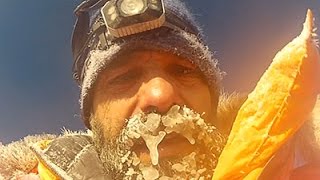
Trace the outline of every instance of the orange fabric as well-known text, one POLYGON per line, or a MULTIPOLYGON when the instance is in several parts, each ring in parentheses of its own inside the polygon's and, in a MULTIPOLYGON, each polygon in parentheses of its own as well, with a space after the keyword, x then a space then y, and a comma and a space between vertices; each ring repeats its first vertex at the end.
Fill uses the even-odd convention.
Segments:
POLYGON ((29 173, 39 174, 38 173, 38 166, 35 166, 29 173))
POLYGON ((311 163, 304 166, 298 168, 293 171, 291 175, 290 180, 319 180, 320 178, 320 162, 316 162, 318 163, 311 163))
POLYGON ((290 142, 287 144, 278 151, 268 164, 264 168, 263 172, 259 177, 259 179, 266 180, 272 179, 273 180, 287 180, 291 173, 294 168, 294 164, 296 156, 295 155, 294 143, 290 142))
POLYGON ((283 48, 275 57, 272 63, 259 81, 256 87, 242 106, 238 113, 234 123, 226 145, 222 152, 213 176, 213 180, 228 179, 258 179, 263 172, 270 159, 300 128, 307 119, 315 104, 319 92, 320 62, 320 58, 314 32, 314 20, 311 10, 309 10, 303 30, 300 35, 283 48), (305 107, 300 107, 302 103, 305 107))

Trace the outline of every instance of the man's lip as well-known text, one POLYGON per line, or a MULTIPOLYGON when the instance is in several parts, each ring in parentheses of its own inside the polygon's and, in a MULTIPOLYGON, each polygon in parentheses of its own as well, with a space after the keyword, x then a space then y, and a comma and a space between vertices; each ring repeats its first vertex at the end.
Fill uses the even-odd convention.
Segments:
MULTIPOLYGON (((184 137, 178 134, 174 133, 169 133, 171 134, 166 135, 163 140, 158 146, 159 157, 161 158, 165 158, 182 154, 185 154, 189 152, 194 148, 192 144, 184 137)), ((142 154, 149 154, 149 151, 144 141, 142 140, 143 143, 140 142, 133 146, 132 148, 133 152, 137 153, 137 155, 142 154)))

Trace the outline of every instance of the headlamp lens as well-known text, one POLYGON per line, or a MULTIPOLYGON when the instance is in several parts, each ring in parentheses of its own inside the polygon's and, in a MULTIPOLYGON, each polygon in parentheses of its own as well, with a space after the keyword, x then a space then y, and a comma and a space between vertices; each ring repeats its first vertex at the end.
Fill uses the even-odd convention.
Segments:
POLYGON ((123 13, 129 16, 131 16, 139 14, 143 12, 145 8, 145 4, 143 0, 123 0, 120 5, 120 8, 123 13))

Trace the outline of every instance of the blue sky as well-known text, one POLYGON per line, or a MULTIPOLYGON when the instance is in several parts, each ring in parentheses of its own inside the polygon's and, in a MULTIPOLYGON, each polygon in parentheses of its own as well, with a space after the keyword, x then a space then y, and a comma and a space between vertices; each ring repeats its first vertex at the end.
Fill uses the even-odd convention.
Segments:
MULTIPOLYGON (((0 142, 7 143, 20 138, 29 134, 50 133, 59 133, 61 128, 64 127, 75 130, 84 128, 79 115, 78 97, 79 91, 71 76, 72 58, 71 59, 70 39, 75 18, 72 11, 81 0, 54 0, 48 1, 31 0, 27 1, 17 0, 0 0, 0 136, 0 142)), ((222 0, 192 1, 186 1, 193 11, 203 28, 210 48, 215 51, 216 56, 219 60, 220 67, 228 73, 223 82, 225 89, 230 92, 234 91, 247 92, 251 90, 261 75, 268 66, 276 52, 300 32, 307 8, 313 9, 317 18, 316 22, 320 27, 320 0, 274 0, 262 1, 246 0, 240 1, 222 0)))

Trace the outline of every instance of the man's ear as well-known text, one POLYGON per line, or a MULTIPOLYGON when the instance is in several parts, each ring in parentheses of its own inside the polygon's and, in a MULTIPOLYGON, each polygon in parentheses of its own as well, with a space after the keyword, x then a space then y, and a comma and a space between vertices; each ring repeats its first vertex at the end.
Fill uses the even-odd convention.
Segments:
POLYGON ((219 100, 217 110, 217 122, 216 127, 224 133, 229 134, 231 130, 234 121, 238 112, 238 111, 244 102, 247 98, 247 95, 245 94, 233 93, 229 94, 225 93, 222 93, 219 98, 219 100))

